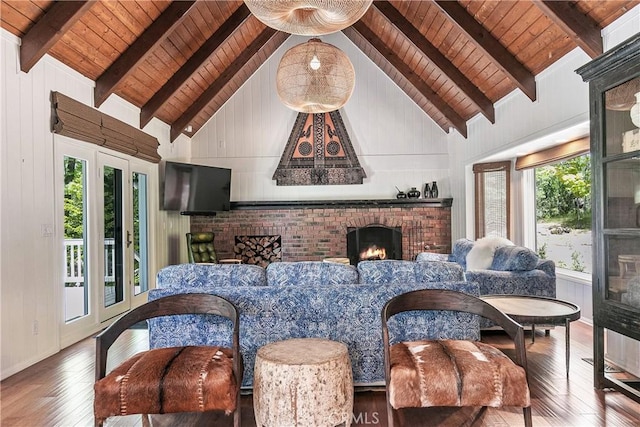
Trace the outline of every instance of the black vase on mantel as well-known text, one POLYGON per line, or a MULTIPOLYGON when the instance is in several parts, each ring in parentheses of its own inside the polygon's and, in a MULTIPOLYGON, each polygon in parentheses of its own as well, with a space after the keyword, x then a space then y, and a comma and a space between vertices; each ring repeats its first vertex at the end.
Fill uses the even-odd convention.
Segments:
POLYGON ((433 198, 438 198, 438 189, 436 181, 433 181, 431 186, 430 193, 430 197, 433 198))
POLYGON ((420 192, 416 187, 412 187, 411 190, 410 190, 407 192, 408 198, 419 198, 420 196, 420 192))
POLYGON ((423 197, 424 198, 431 198, 431 189, 429 185, 429 183, 426 183, 424 188, 423 197))

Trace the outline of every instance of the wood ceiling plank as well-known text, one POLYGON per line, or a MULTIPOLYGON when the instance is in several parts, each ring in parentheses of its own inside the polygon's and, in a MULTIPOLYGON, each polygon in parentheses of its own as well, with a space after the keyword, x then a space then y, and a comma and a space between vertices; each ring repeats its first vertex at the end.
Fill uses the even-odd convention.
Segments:
POLYGON ((591 17, 594 21, 599 23, 600 28, 604 28, 620 17, 622 15, 640 4, 640 0, 623 1, 615 0, 611 0, 607 1, 579 1, 574 4, 581 11, 591 17))
POLYGON ((190 78, 194 75, 197 71, 228 38, 239 27, 249 18, 250 12, 243 3, 213 34, 188 60, 153 96, 141 109, 140 123, 143 128, 173 94, 190 78))
POLYGON ((20 28, 25 28, 29 26, 31 22, 25 18, 23 23, 19 21, 23 16, 19 18, 12 17, 14 10, 9 7, 5 7, 0 10, 0 26, 7 31, 12 34, 20 38, 24 33, 20 28))
MULTIPOLYGON (((515 35, 515 29, 512 28, 519 22, 522 15, 526 13, 530 9, 534 7, 530 4, 521 2, 501 2, 501 4, 509 5, 513 6, 503 10, 504 6, 499 9, 503 15, 500 20, 495 23, 491 28, 487 28, 496 40, 505 40, 512 39, 515 35)), ((507 44, 506 40, 503 44, 507 44)))
POLYGON ((154 20, 143 10, 137 2, 133 1, 124 2, 120 1, 116 1, 114 2, 103 2, 102 5, 105 9, 108 9, 113 16, 129 31, 137 36, 141 35, 141 29, 147 28, 154 20))
MULTIPOLYGON (((534 14, 530 14, 523 18, 521 24, 519 24, 514 32, 515 36, 508 41, 507 47, 521 62, 522 60, 518 55, 539 36, 553 26, 545 15, 536 10, 534 14)), ((561 37, 566 37, 563 33, 561 37)))
POLYGON ((443 73, 461 90, 472 99, 472 101, 482 113, 491 123, 495 123, 495 114, 493 103, 446 57, 428 40, 418 31, 416 27, 388 2, 375 1, 374 5, 377 10, 387 18, 389 22, 396 26, 416 47, 420 51, 443 73))
POLYGON ((69 31, 68 35, 65 36, 65 40, 71 45, 83 46, 82 50, 87 54, 93 56, 99 68, 107 67, 117 58, 118 52, 114 47, 104 42, 102 37, 82 21, 78 21, 69 31), (77 42, 82 40, 82 44, 77 42))
POLYGON ((532 0, 535 5, 556 25, 557 25, 585 52, 593 59, 603 53, 603 48, 602 39, 600 33, 601 29, 597 23, 587 15, 582 14, 574 5, 568 2, 564 2, 543 0, 532 0))
POLYGON ((515 40, 533 36, 541 31, 543 28, 533 28, 534 23, 544 16, 535 6, 528 2, 520 2, 517 7, 512 8, 510 15, 502 21, 511 24, 505 32, 499 37, 495 37, 504 47, 516 57, 519 52, 518 47, 512 47, 515 40))
POLYGON ((115 89, 120 82, 143 60, 148 53, 160 44, 164 36, 179 26, 190 8, 195 4, 195 1, 176 1, 171 4, 144 32, 97 80, 94 92, 94 103, 96 107, 100 106, 115 89))
POLYGON ((199 114, 216 95, 242 68, 276 33, 277 31, 267 26, 254 41, 251 45, 246 48, 234 61, 215 82, 211 85, 192 104, 176 121, 171 124, 170 139, 172 142, 180 135, 191 120, 199 114))
POLYGON ((20 66, 22 71, 26 73, 47 53, 56 42, 60 40, 69 29, 80 19, 83 14, 93 6, 96 0, 86 0, 88 1, 60 2, 53 3, 42 18, 37 21, 21 39, 20 54, 20 66))
POLYGON ((495 62, 504 73, 508 75, 522 92, 534 102, 536 98, 536 86, 535 79, 532 73, 528 70, 497 40, 456 2, 452 1, 434 0, 434 3, 438 5, 447 16, 457 25, 459 29, 465 32, 474 43, 488 55, 492 57, 495 62))
POLYGON ((0 21, 4 29, 21 38, 44 14, 46 10, 50 7, 52 1, 32 2, 9 0, 4 0, 0 2, 0 21))
POLYGON ((412 69, 399 58, 397 54, 382 42, 375 32, 370 29, 363 21, 358 21, 350 27, 356 31, 370 44, 407 80, 444 115, 456 130, 466 138, 467 134, 466 121, 443 100, 424 80, 415 74, 412 69))

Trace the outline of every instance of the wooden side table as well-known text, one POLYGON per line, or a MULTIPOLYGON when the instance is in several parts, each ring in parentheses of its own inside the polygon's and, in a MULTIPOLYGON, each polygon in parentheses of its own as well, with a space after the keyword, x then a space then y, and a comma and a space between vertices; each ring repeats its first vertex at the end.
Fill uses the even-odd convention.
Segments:
POLYGON ((257 351, 254 373, 253 398, 256 423, 257 427, 318 426, 334 426, 339 425, 350 426, 353 414, 353 388, 352 369, 346 345, 331 340, 312 338, 296 338, 268 344, 257 351))
POLYGON ((570 322, 580 318, 580 308, 576 305, 569 302, 547 297, 515 295, 486 295, 479 297, 506 314, 518 323, 525 325, 531 325, 532 331, 532 342, 534 341, 535 335, 535 325, 552 325, 565 326, 566 354, 566 375, 569 376, 570 349, 570 322))

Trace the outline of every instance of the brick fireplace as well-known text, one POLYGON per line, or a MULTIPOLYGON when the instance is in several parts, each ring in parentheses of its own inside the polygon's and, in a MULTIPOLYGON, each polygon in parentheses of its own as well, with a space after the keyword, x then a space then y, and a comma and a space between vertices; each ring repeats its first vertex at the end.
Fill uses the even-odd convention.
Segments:
POLYGON ((413 260, 417 253, 427 250, 442 253, 449 253, 451 249, 451 211, 452 199, 394 200, 285 202, 232 202, 230 211, 218 212, 216 216, 191 216, 191 232, 212 231, 215 235, 215 246, 219 258, 237 258, 235 245, 237 236, 280 236, 280 260, 289 261, 321 260, 325 258, 347 257, 347 235, 349 230, 373 225, 397 229, 401 232, 401 253, 404 260, 413 260))

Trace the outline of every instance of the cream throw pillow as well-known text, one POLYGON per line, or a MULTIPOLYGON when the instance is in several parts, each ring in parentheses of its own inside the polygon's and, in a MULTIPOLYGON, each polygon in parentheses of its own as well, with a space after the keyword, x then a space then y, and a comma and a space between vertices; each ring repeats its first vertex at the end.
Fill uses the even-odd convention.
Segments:
POLYGON ((496 248, 506 246, 514 246, 514 243, 505 238, 499 237, 489 237, 491 236, 479 239, 475 242, 473 248, 468 253, 466 257, 467 265, 467 270, 484 270, 489 268, 492 264, 494 255, 496 248))

